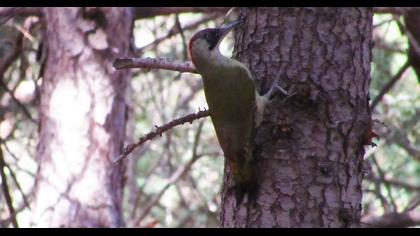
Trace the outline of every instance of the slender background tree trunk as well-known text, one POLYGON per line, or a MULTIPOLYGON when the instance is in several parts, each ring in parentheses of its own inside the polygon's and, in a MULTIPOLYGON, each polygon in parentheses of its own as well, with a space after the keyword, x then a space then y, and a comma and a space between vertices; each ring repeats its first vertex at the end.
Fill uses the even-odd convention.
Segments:
POLYGON ((44 8, 46 27, 44 41, 47 53, 41 91, 39 142, 37 153, 40 168, 38 174, 36 196, 33 222, 35 226, 46 227, 119 227, 124 225, 121 208, 124 181, 123 176, 123 166, 112 168, 112 161, 120 154, 125 136, 126 116, 125 92, 128 85, 129 74, 128 70, 115 71, 112 66, 113 60, 117 57, 131 56, 129 43, 131 38, 133 17, 128 8, 44 8))
MULTIPOLYGON (((359 227, 361 210, 364 144, 370 129, 369 91, 371 52, 372 18, 373 10, 365 8, 241 8, 239 18, 245 22, 236 34, 235 57, 247 64, 254 76, 261 91, 266 92, 272 83, 278 76, 280 85, 288 90, 293 95, 285 100, 277 98, 268 106, 263 123, 256 135, 258 166, 258 179, 260 187, 256 205, 249 204, 245 201, 236 207, 235 196, 224 187, 222 198, 221 224, 224 227, 359 227)), ((232 179, 230 172, 226 170, 224 186, 228 186, 232 179)))

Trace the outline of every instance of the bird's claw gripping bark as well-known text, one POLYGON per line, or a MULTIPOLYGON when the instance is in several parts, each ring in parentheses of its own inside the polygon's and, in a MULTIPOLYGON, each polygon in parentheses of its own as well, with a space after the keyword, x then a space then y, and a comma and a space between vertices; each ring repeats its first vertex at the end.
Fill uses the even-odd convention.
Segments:
POLYGON ((273 84, 269 91, 263 96, 265 96, 269 99, 270 99, 275 96, 278 94, 276 93, 280 93, 286 96, 289 96, 289 93, 283 88, 276 83, 274 84, 273 84))
POLYGON ((243 184, 238 183, 229 187, 228 191, 231 192, 233 191, 235 195, 236 202, 236 206, 239 206, 243 201, 245 196, 249 196, 247 198, 248 203, 251 202, 254 204, 256 203, 257 191, 257 185, 256 187, 255 183, 241 183, 243 184))

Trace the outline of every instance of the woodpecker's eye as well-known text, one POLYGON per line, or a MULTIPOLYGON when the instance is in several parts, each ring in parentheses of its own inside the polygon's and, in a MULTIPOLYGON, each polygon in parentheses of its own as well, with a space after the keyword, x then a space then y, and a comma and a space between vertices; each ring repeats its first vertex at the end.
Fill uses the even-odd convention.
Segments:
POLYGON ((205 34, 205 38, 209 45, 209 50, 213 50, 219 41, 220 37, 220 33, 216 31, 217 32, 208 32, 205 34))
POLYGON ((211 37, 209 33, 206 33, 204 37, 207 42, 208 42, 212 41, 210 39, 211 37))

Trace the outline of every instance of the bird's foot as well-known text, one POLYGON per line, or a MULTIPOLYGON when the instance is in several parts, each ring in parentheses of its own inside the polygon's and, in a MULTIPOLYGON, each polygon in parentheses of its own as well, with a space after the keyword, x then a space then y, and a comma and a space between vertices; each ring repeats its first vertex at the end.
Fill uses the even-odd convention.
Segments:
POLYGON ((279 94, 279 93, 285 95, 285 96, 289 96, 289 93, 283 88, 277 84, 273 84, 269 91, 263 96, 267 97, 270 100, 275 96, 279 94))
POLYGON ((247 202, 249 203, 253 203, 255 206, 257 194, 257 186, 253 183, 249 183, 247 184, 235 184, 229 187, 228 190, 229 192, 233 192, 235 196, 236 202, 236 206, 238 207, 244 200, 246 195, 247 197, 247 202))

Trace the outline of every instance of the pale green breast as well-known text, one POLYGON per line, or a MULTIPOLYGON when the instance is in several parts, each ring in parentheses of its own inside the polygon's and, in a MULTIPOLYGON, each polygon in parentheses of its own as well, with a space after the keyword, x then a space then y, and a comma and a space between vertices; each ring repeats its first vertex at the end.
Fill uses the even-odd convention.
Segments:
POLYGON ((228 59, 232 61, 228 63, 224 63, 206 68, 201 73, 203 77, 204 89, 211 116, 219 141, 229 145, 229 148, 235 150, 243 147, 249 140, 253 126, 253 121, 255 105, 255 86, 248 70, 238 62, 234 60, 228 59))

